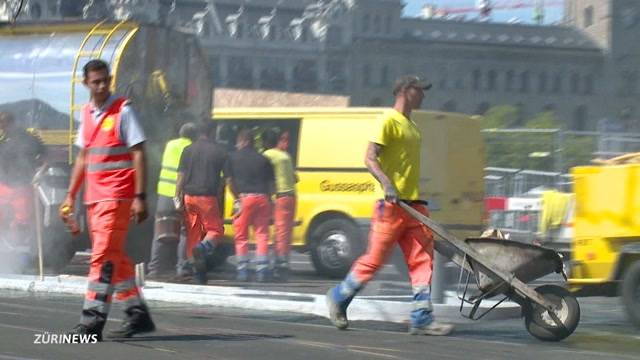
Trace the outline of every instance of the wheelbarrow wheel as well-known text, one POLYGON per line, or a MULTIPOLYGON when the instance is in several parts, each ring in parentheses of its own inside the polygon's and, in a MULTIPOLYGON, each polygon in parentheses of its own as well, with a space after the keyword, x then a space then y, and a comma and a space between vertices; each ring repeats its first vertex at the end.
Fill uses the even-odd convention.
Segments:
POLYGON ((524 310, 526 330, 533 336, 544 341, 559 341, 564 339, 573 333, 578 325, 580 317, 580 307, 575 297, 569 291, 562 287, 555 285, 544 285, 535 289, 538 293, 558 307, 556 314, 563 326, 559 326, 550 315, 548 311, 536 303, 528 302, 524 310))

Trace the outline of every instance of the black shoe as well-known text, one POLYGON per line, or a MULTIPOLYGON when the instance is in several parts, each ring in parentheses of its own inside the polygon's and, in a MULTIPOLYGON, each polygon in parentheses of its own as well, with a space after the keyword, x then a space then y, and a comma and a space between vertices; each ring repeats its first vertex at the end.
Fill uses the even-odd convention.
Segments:
POLYGON ((206 273, 208 269, 207 268, 207 252, 204 244, 202 242, 194 246, 192 250, 195 272, 206 273))
POLYGON ((206 285, 208 281, 208 277, 206 272, 201 272, 197 271, 193 273, 193 278, 197 284, 202 285, 206 285))
POLYGON ((273 272, 272 276, 274 281, 277 282, 284 283, 288 282, 290 272, 289 268, 283 267, 276 267, 273 272))
POLYGON ((73 335, 88 335, 92 337, 88 340, 93 341, 93 336, 90 335, 95 335, 97 342, 103 342, 102 331, 102 326, 100 326, 100 329, 83 324, 78 324, 70 331, 66 334, 73 335))
POLYGON ((247 282, 251 279, 249 279, 249 274, 248 270, 244 270, 244 269, 242 270, 238 270, 236 276, 236 281, 241 282, 247 282))
POLYGON ((129 338, 136 334, 147 333, 155 331, 155 325, 152 320, 148 308, 144 305, 132 307, 126 310, 127 315, 127 319, 124 320, 119 329, 110 331, 107 337, 114 338, 129 338))
POLYGON ((264 283, 270 281, 270 272, 267 270, 256 271, 256 282, 264 283))

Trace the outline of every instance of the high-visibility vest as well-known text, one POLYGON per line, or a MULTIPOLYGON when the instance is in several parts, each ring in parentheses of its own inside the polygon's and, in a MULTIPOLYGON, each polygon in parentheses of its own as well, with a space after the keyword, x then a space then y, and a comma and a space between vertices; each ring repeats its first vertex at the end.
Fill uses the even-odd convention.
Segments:
POLYGON ((177 138, 167 142, 163 155, 161 169, 158 182, 157 191, 158 194, 168 197, 174 197, 176 192, 176 184, 178 172, 178 168, 183 150, 193 142, 189 139, 185 138, 177 138))
POLYGON ((122 109, 128 102, 126 98, 117 98, 97 121, 93 121, 91 114, 91 108, 89 104, 83 106, 83 138, 86 150, 85 165, 85 177, 86 181, 85 192, 85 200, 87 204, 108 200, 120 200, 133 199, 135 195, 135 173, 132 156, 125 140, 121 138, 120 129, 121 113, 122 109))

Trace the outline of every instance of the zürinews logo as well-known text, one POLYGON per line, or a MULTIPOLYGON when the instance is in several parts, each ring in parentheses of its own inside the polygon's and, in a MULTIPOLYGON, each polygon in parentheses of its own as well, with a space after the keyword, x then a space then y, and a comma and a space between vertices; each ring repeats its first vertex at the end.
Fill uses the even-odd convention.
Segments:
POLYGON ((98 342, 98 334, 53 334, 48 332, 44 332, 46 333, 34 334, 34 344, 40 345, 61 344, 94 344, 98 342))

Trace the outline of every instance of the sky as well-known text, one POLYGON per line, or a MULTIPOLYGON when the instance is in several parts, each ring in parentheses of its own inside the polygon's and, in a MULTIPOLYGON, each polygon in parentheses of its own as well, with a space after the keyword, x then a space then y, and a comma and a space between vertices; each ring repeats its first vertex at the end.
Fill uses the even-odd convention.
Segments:
MULTIPOLYGON (((476 0, 405 0, 406 6, 404 10, 405 16, 418 16, 422 7, 427 4, 433 4, 439 7, 459 7, 463 8, 475 6, 476 0)), ((501 22, 506 22, 515 17, 519 18, 522 23, 532 23, 533 8, 525 9, 501 10, 495 10, 492 15, 492 21, 501 22)), ((545 14, 545 23, 549 24, 557 22, 561 20, 563 13, 563 7, 558 5, 548 7, 545 14)), ((518 3, 523 1, 516 1, 498 0, 493 3, 518 3)), ((477 13, 470 13, 466 16, 471 17, 478 15, 477 13)), ((558 0, 546 0, 550 2, 558 3, 558 0)), ((533 2, 533 0, 528 1, 533 2)))

